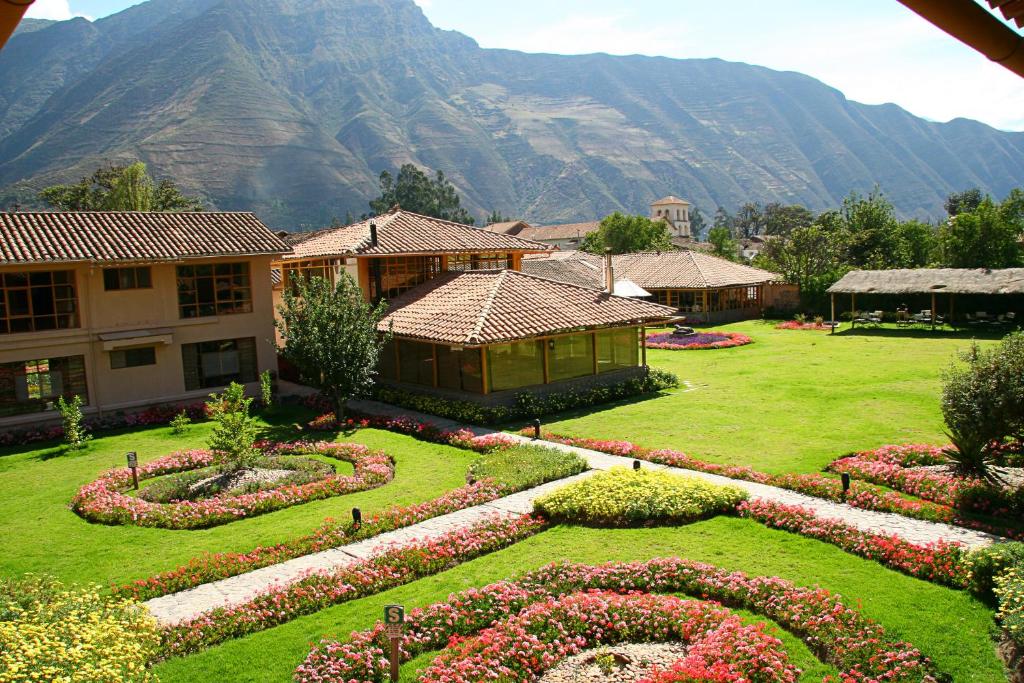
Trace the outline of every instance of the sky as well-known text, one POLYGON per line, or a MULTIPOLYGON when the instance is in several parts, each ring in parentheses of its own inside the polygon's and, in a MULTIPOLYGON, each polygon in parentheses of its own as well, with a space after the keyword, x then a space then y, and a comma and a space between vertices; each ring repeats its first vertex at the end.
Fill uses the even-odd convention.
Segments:
MULTIPOLYGON (((858 0, 849 3, 830 0, 730 0, 726 3, 701 0, 520 0, 511 3, 476 0, 416 0, 430 21, 440 28, 457 30, 475 39, 482 47, 514 49, 529 52, 639 54, 680 58, 719 58, 808 74, 843 92, 850 99, 869 104, 895 103, 915 114, 938 122, 960 117, 976 119, 1005 130, 1024 130, 1024 80, 942 32, 894 0, 858 0)), ((27 15, 61 20, 80 15, 94 20, 138 3, 138 0, 36 0, 27 15)))

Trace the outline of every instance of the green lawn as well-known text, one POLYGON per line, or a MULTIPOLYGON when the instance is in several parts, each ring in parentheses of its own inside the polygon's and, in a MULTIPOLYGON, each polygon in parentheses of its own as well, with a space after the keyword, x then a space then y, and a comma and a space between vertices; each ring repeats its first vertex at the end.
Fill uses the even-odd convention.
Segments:
POLYGON ((674 448, 707 460, 749 465, 773 473, 818 471, 839 455, 890 443, 909 442, 941 443, 945 440, 939 402, 942 373, 958 351, 970 347, 968 336, 882 330, 831 335, 815 331, 776 330, 771 322, 750 321, 720 327, 752 336, 754 344, 734 348, 694 351, 648 350, 649 364, 675 373, 688 384, 661 397, 630 401, 549 418, 544 428, 570 435, 629 440, 650 447, 674 448))
MULTIPOLYGON (((992 612, 966 594, 914 579, 842 552, 830 545, 764 527, 749 520, 722 517, 678 528, 613 530, 558 527, 509 548, 432 577, 367 598, 346 603, 190 657, 170 660, 155 667, 163 683, 215 680, 250 681, 285 681, 306 655, 310 643, 327 634, 345 636, 353 630, 367 628, 380 618, 383 605, 397 602, 413 607, 444 599, 449 593, 507 578, 561 559, 594 563, 611 560, 639 560, 662 556, 682 556, 758 575, 777 575, 805 585, 818 584, 840 593, 848 603, 883 624, 892 637, 906 639, 919 647, 956 681, 996 682, 1005 680, 989 634, 992 612)), ((817 663, 804 647, 787 638, 788 649, 798 665, 807 670, 804 681, 820 681, 823 674, 835 672, 817 663)))
MULTIPOLYGON (((385 450, 397 459, 395 480, 379 488, 313 502, 203 530, 171 530, 125 526, 107 526, 86 522, 69 510, 68 503, 78 488, 110 467, 124 464, 125 451, 136 450, 142 463, 181 448, 202 447, 211 424, 196 424, 183 436, 172 435, 167 427, 140 429, 133 432, 98 436, 83 453, 65 454, 51 446, 0 456, 0 526, 5 547, 0 555, 0 573, 46 572, 68 582, 123 582, 173 568, 204 551, 246 551, 258 545, 273 544, 314 530, 326 517, 349 519, 352 507, 360 507, 367 516, 390 505, 423 502, 464 484, 468 467, 477 454, 448 446, 421 442, 409 437, 378 430, 365 430, 339 436, 338 440, 357 442, 385 450)), ((277 438, 292 438, 298 434, 289 428, 289 420, 310 416, 292 412, 279 415, 274 433, 277 438)), ((319 433, 316 438, 331 438, 319 433)))

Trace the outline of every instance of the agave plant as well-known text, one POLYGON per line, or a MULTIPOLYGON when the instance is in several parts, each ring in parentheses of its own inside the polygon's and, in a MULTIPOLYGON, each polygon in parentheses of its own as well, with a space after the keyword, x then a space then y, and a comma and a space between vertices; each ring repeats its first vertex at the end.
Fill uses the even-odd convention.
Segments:
POLYGON ((952 446, 943 449, 943 453, 948 459, 955 473, 965 477, 975 477, 993 485, 1001 485, 1005 482, 995 467, 995 461, 988 440, 974 432, 961 429, 952 428, 947 434, 952 446))

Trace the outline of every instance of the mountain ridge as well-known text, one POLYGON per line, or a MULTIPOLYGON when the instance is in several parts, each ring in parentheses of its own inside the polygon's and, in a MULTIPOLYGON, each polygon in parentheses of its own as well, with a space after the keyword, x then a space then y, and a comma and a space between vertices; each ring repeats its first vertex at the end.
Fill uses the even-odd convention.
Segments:
POLYGON ((837 205, 849 191, 869 192, 877 183, 904 215, 937 217, 948 192, 976 185, 999 196, 1024 183, 1024 134, 1000 131, 975 121, 928 122, 892 104, 863 105, 805 74, 716 59, 678 60, 665 57, 543 54, 481 48, 471 37, 433 27, 412 0, 265 0, 152 0, 98 21, 58 22, 14 37, 0 56, 0 187, 28 189, 83 176, 105 160, 141 159, 220 209, 252 209, 278 228, 315 227, 349 211, 360 215, 377 192, 377 174, 409 162, 446 172, 477 216, 494 209, 539 223, 590 219, 615 210, 642 212, 653 198, 667 194, 684 195, 707 212, 753 200, 799 202, 817 210, 837 205))

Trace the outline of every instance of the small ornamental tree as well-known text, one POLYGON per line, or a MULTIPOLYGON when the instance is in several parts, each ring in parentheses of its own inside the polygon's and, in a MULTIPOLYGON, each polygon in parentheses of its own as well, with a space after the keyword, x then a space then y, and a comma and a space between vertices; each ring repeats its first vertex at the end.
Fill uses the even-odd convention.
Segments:
POLYGON ((80 450, 85 448, 90 437, 85 426, 82 410, 83 400, 81 396, 75 395, 68 401, 62 396, 57 399, 57 407, 61 415, 65 442, 68 450, 80 450))
POLYGON ((377 326, 387 308, 383 301, 373 305, 367 302, 355 281, 343 273, 336 286, 321 277, 303 278, 296 281, 296 292, 285 288, 283 304, 278 307, 279 317, 276 324, 285 344, 279 349, 282 356, 297 368, 303 382, 321 391, 330 401, 338 420, 344 416, 348 400, 366 395, 373 385, 382 348, 391 335, 378 333, 377 326))
POLYGON ((234 471, 254 466, 260 453, 254 446, 259 428, 255 420, 250 414, 250 407, 253 399, 245 395, 245 389, 243 385, 233 382, 220 394, 211 394, 210 399, 206 404, 208 414, 216 424, 208 439, 208 447, 215 456, 215 462, 226 472, 234 471))

